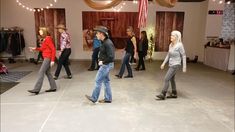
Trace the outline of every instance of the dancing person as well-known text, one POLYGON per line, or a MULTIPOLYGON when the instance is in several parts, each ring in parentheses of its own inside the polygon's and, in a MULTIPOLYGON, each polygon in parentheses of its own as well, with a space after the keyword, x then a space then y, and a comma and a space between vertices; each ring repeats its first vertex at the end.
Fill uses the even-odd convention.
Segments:
POLYGON ((51 67, 54 65, 56 50, 52 39, 48 31, 48 28, 44 27, 39 27, 39 35, 44 39, 40 48, 30 47, 29 48, 31 52, 36 51, 41 51, 44 59, 41 66, 39 71, 39 75, 36 83, 33 90, 28 90, 28 92, 33 93, 37 95, 40 91, 41 90, 44 78, 45 73, 49 81, 50 87, 51 88, 45 91, 46 92, 55 92, 57 89, 57 87, 54 79, 50 72, 51 67))
POLYGON ((148 40, 147 36, 146 31, 142 31, 141 33, 141 37, 137 46, 138 53, 138 57, 139 59, 137 67, 135 68, 137 71, 141 70, 145 70, 145 65, 144 61, 146 54, 147 56, 148 44, 148 40), (143 68, 140 68, 141 67, 143 68))
POLYGON ((69 57, 71 53, 71 43, 70 36, 67 32, 67 28, 63 24, 59 24, 56 28, 61 35, 60 36, 60 47, 59 58, 57 67, 56 71, 54 75, 54 79, 57 80, 59 76, 62 66, 64 66, 65 70, 67 74, 67 79, 71 79, 72 77, 72 76, 69 66, 69 57))
POLYGON ((132 54, 134 54, 135 59, 136 58, 137 52, 136 40, 134 32, 132 27, 130 27, 132 26, 128 27, 126 31, 127 31, 128 38, 126 48, 125 46, 125 51, 126 51, 125 55, 122 60, 122 64, 119 72, 117 75, 114 75, 119 78, 123 78, 122 77, 125 71, 125 66, 127 67, 128 75, 123 77, 126 78, 133 78, 133 75, 131 67, 129 61, 132 54))
POLYGON ((164 100, 166 96, 167 91, 169 86, 170 81, 171 82, 172 92, 167 98, 177 98, 177 93, 175 79, 176 72, 180 69, 182 61, 183 63, 183 72, 186 72, 186 56, 183 44, 181 40, 181 33, 178 31, 173 31, 171 32, 171 36, 170 38, 171 42, 169 46, 169 50, 167 55, 165 59, 160 68, 163 69, 166 63, 169 62, 169 68, 165 76, 164 82, 164 86, 162 90, 161 94, 155 96, 157 97, 161 100, 164 100))
POLYGON ((100 67, 96 75, 95 83, 95 87, 93 91, 92 96, 85 95, 88 100, 94 103, 97 102, 98 99, 100 94, 102 83, 104 83, 105 88, 105 92, 104 99, 98 101, 101 103, 111 103, 112 101, 112 94, 111 90, 109 74, 111 69, 113 69, 114 66, 115 50, 114 46, 111 40, 109 39, 108 34, 108 30, 107 28, 103 26, 99 26, 99 27, 95 29, 97 31, 96 35, 99 41, 100 40, 101 40, 101 44, 99 56, 99 63, 100 67))
POLYGON ((88 71, 92 71, 97 70, 99 69, 98 60, 99 51, 101 43, 99 39, 98 41, 96 34, 95 36, 96 32, 93 32, 94 37, 93 40, 93 49, 92 58, 92 62, 90 68, 89 67, 88 71))

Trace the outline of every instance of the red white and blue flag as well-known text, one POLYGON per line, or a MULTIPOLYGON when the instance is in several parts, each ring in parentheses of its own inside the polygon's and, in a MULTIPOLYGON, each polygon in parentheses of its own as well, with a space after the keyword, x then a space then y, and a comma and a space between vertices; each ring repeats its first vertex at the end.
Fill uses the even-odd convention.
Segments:
POLYGON ((138 28, 145 27, 146 27, 147 16, 148 12, 148 0, 139 0, 139 7, 138 22, 138 28))

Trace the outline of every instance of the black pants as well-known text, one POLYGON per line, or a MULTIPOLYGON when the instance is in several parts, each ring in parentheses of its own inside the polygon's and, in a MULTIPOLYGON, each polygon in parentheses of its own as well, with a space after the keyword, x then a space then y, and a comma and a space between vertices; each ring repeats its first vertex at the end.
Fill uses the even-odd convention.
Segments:
POLYGON ((95 69, 97 65, 97 70, 99 68, 98 61, 99 47, 97 49, 96 47, 93 51, 92 58, 92 62, 90 68, 91 69, 95 69))
POLYGON ((36 62, 37 64, 41 58, 43 61, 42 52, 39 52, 38 55, 36 62))
POLYGON ((55 74, 56 77, 58 77, 60 73, 62 67, 63 65, 65 69, 68 76, 72 75, 71 74, 71 72, 69 68, 69 64, 68 60, 69 62, 69 57, 71 53, 71 49, 69 47, 68 49, 64 49, 63 52, 62 52, 60 57, 59 58, 57 68, 55 74))
POLYGON ((141 51, 138 52, 139 60, 137 68, 138 70, 142 65, 142 69, 145 69, 144 56, 143 52, 141 51))

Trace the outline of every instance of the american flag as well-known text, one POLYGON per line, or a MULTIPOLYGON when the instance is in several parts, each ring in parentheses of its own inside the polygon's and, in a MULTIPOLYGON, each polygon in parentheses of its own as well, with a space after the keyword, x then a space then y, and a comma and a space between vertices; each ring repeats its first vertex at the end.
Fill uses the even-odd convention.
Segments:
POLYGON ((138 22, 138 28, 145 27, 146 25, 148 10, 148 0, 139 0, 139 7, 138 22))

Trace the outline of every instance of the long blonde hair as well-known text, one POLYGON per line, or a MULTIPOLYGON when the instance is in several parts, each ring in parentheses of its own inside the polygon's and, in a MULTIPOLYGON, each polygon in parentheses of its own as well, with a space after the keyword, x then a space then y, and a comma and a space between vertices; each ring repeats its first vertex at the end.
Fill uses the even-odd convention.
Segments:
POLYGON ((176 43, 182 43, 181 37, 181 33, 179 31, 175 30, 174 29, 171 33, 171 35, 176 36, 176 43))
POLYGON ((44 39, 46 36, 50 36, 49 29, 50 28, 44 27, 39 27, 39 32, 41 30, 43 33, 43 35, 41 35, 44 39))

